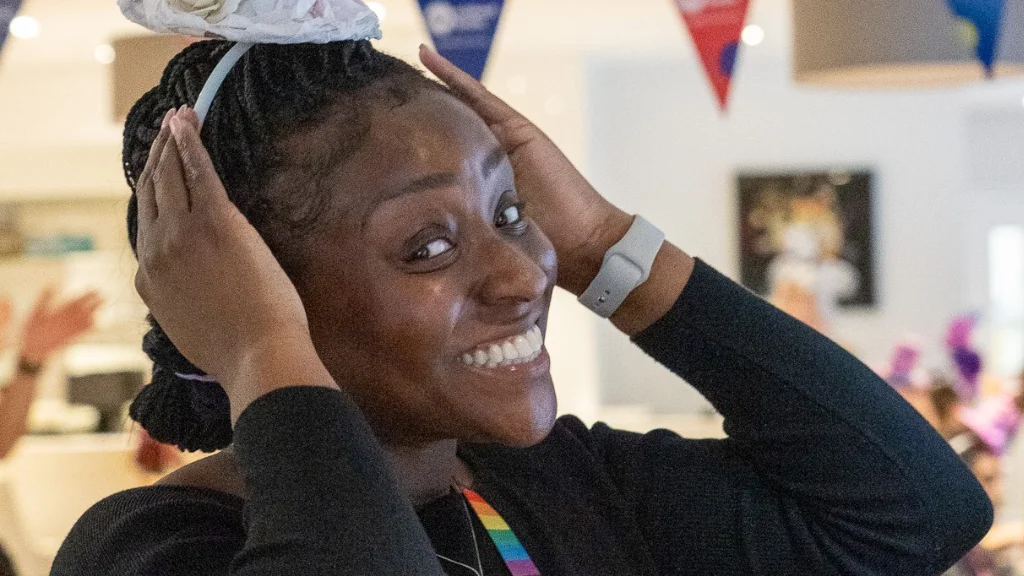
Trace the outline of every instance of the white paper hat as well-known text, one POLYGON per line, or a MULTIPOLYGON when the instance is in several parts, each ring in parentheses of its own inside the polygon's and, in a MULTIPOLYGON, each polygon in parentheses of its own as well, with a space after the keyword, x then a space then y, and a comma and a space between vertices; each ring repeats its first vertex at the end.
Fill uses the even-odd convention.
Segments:
POLYGON ((152 31, 235 41, 236 45, 222 58, 208 79, 195 104, 195 111, 203 123, 215 95, 230 70, 249 48, 258 43, 277 44, 320 43, 348 40, 379 39, 381 34, 377 15, 360 0, 117 0, 121 11, 130 20, 152 31))
POLYGON ((118 0, 121 11, 130 20, 152 31, 208 38, 216 38, 239 42, 284 44, 303 43, 320 43, 382 37, 376 14, 360 0, 118 0))

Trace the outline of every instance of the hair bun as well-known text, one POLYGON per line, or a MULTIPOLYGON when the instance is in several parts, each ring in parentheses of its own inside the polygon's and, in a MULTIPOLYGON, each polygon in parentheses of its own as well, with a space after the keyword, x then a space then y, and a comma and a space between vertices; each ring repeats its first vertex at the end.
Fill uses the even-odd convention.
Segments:
POLYGON ((143 349, 154 363, 152 382, 139 393, 130 406, 129 416, 137 422, 157 441, 178 446, 181 450, 211 452, 227 447, 232 441, 229 398, 218 383, 180 378, 177 374, 202 374, 199 370, 180 353, 156 322, 151 319, 152 327, 143 339, 143 349))

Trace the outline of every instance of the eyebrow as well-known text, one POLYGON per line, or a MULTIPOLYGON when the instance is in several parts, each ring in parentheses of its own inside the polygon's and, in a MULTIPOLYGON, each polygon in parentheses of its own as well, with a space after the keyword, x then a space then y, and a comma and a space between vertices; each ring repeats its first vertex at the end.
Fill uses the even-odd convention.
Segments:
MULTIPOLYGON (((457 176, 453 173, 446 172, 431 174, 417 179, 406 186, 394 195, 387 198, 387 200, 400 196, 422 192, 431 189, 449 187, 457 184, 457 176)), ((507 157, 504 150, 499 146, 492 149, 485 158, 483 162, 483 177, 488 179, 507 157)))
MULTIPOLYGON (((418 178, 394 193, 387 195, 374 204, 363 219, 363 226, 378 206, 386 202, 402 196, 424 192, 429 190, 454 186, 458 181, 458 176, 450 172, 439 172, 418 178)), ((489 178, 507 158, 506 153, 502 147, 496 146, 486 156, 482 164, 484 178, 489 178)))

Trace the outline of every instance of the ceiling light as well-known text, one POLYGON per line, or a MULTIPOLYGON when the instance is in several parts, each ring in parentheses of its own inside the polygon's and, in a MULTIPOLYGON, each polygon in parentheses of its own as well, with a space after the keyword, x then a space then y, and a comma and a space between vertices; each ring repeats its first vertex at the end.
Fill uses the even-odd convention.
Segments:
POLYGON ((367 7, 369 7, 377 16, 379 21, 383 22, 387 17, 388 12, 386 7, 380 2, 366 2, 367 7))
POLYGON ((19 16, 12 19, 9 25, 10 34, 15 37, 21 39, 29 39, 37 37, 40 31, 40 26, 38 20, 30 16, 19 16))
POLYGON ((94 56, 97 61, 102 64, 110 64, 114 62, 116 55, 114 48, 108 44, 102 44, 95 47, 94 52, 94 56))
POLYGON ((749 46, 756 46, 762 43, 765 37, 765 32, 763 28, 754 24, 745 26, 741 35, 742 41, 749 46))

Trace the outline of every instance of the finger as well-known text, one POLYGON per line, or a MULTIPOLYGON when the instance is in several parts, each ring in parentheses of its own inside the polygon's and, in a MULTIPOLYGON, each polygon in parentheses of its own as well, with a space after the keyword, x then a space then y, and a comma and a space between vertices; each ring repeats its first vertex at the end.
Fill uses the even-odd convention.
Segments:
POLYGON ((176 114, 176 109, 172 108, 165 113, 161 123, 161 128, 157 136, 151 144, 146 164, 142 172, 137 181, 137 189, 143 186, 151 177, 157 165, 160 154, 169 136, 169 121, 176 114))
POLYGON ((152 180, 152 176, 166 143, 170 137, 168 123, 174 112, 173 108, 165 115, 161 130, 158 134, 151 146, 147 162, 142 174, 137 182, 135 191, 138 208, 137 213, 137 245, 143 244, 145 232, 158 215, 155 193, 152 180))
POLYGON ((87 314, 91 314, 101 306, 103 302, 103 300, 99 293, 95 291, 91 291, 69 303, 69 307, 73 309, 78 313, 87 314))
POLYGON ((498 124, 520 116, 521 115, 499 98, 493 94, 477 80, 456 66, 447 59, 425 45, 421 43, 420 50, 420 59, 424 66, 454 91, 479 115, 489 124, 498 124))
POLYGON ((39 296, 30 314, 30 317, 35 318, 41 316, 45 311, 49 309, 56 294, 56 287, 52 284, 46 286, 39 296))
POLYGON ((173 128, 176 116, 171 118, 170 123, 172 134, 163 148, 158 164, 153 175, 154 194, 161 223, 166 218, 174 219, 179 218, 187 214, 190 208, 189 192, 185 182, 182 163, 177 143, 173 136, 173 128))
POLYGON ((198 129, 198 118, 193 110, 187 108, 185 112, 175 117, 170 124, 181 158, 181 162, 184 170, 184 179, 191 196, 193 209, 209 206, 221 201, 227 201, 228 197, 207 150, 202 142, 198 129))

